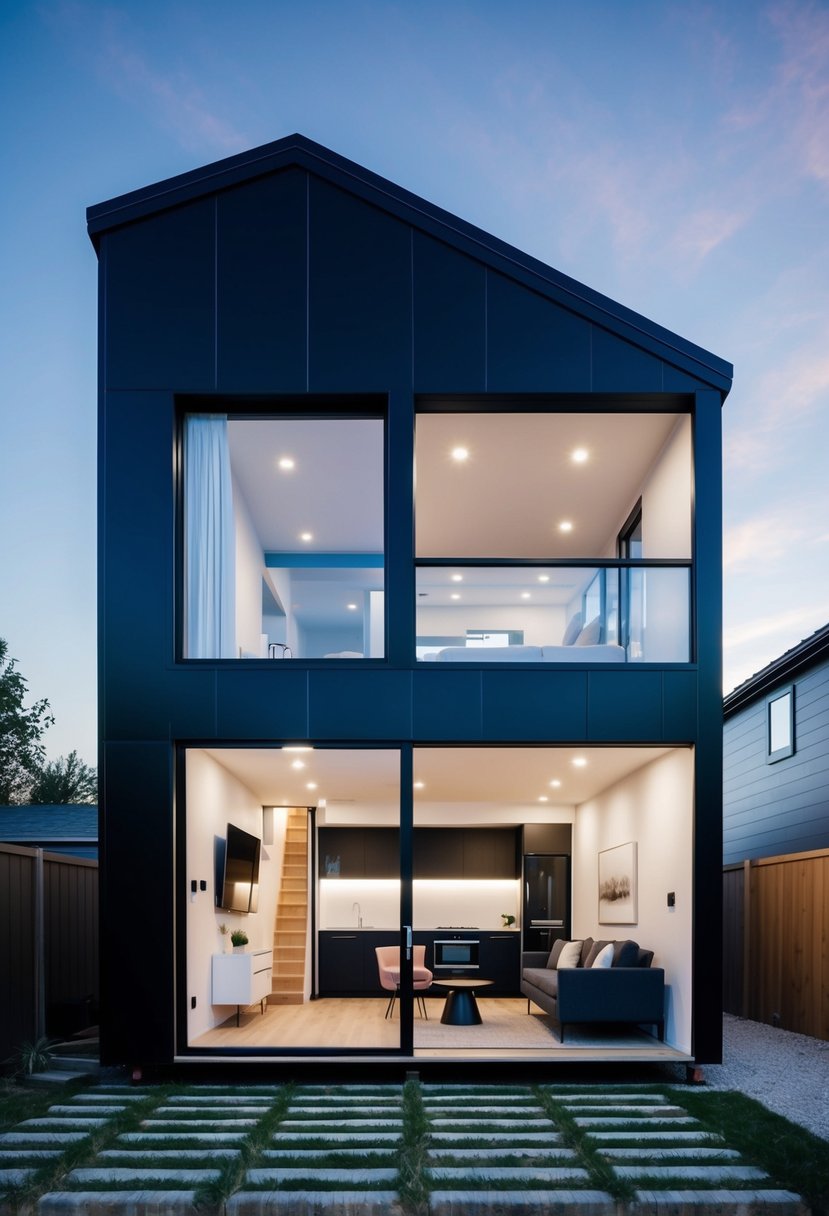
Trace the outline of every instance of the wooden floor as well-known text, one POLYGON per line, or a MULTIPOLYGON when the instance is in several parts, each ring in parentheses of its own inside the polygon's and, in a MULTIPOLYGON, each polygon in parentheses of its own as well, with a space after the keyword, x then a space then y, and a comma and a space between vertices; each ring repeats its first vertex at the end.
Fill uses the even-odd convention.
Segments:
MULTIPOLYGON (((483 1023, 480 1027, 444 1027, 439 1023, 445 1000, 427 997, 428 1021, 414 1017, 414 1058, 548 1060, 688 1061, 690 1057, 636 1029, 569 1028, 562 1045, 556 1026, 536 1008, 528 1017, 526 1000, 493 998, 479 1000, 483 1023)), ((268 1006, 262 1015, 258 1006, 242 1012, 238 1029, 235 1015, 189 1044, 191 1049, 208 1049, 211 1055, 224 1048, 291 1054, 291 1049, 340 1049, 345 1053, 396 1052, 401 1044, 399 1014, 385 1020, 386 999, 326 999, 290 1006, 268 1006)))

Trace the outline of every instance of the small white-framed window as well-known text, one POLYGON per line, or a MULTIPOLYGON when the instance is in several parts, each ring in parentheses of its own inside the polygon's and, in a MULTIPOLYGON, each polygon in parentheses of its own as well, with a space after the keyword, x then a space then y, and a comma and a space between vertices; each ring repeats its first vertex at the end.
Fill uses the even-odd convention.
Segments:
POLYGON ((775 691, 775 693, 766 698, 767 763, 773 763, 791 756, 795 750, 794 685, 775 691))

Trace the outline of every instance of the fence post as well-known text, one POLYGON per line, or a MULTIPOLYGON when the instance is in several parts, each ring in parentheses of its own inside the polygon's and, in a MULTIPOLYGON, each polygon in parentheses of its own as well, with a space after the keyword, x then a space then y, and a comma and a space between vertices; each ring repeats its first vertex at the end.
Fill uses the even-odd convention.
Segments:
POLYGON ((34 914, 34 993, 35 1039, 44 1037, 46 1032, 45 1001, 45 923, 44 900, 44 865, 43 848, 37 847, 35 851, 34 914))
POLYGON ((750 986, 751 968, 751 941, 752 937, 751 910, 751 861, 747 858, 743 863, 743 932, 742 987, 742 1018, 751 1018, 750 1002, 751 998, 750 986))

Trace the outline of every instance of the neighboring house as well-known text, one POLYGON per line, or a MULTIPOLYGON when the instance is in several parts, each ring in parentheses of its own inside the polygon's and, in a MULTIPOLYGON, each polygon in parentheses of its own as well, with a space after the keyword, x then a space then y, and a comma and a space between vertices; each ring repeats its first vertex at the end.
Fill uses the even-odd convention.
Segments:
POLYGON ((725 1007, 728 1011, 829 1039, 829 964, 825 948, 829 911, 829 624, 820 629, 729 693, 724 700, 724 724, 725 1007))
POLYGON ((98 858, 98 806, 83 804, 33 804, 28 805, 0 806, 0 841, 17 845, 42 848, 47 851, 94 859, 98 858))
POLYGON ((102 820, 102 1057, 135 1067, 191 1060, 380 1060, 505 1059, 551 1063, 574 1057, 549 1022, 520 999, 521 952, 562 938, 635 938, 666 973, 665 1044, 631 1027, 582 1039, 595 1060, 670 1059, 700 1064, 721 1058, 721 406, 731 384, 731 365, 305 137, 294 136, 91 208, 87 217, 100 268, 100 617, 102 820), (416 1016, 410 941, 435 978, 481 980, 482 1024, 456 1026, 416 1016), (375 950, 400 946, 400 1001, 388 1019, 375 950), (225 957, 220 926, 247 932, 248 951, 225 957), (544 907, 530 912, 523 897, 533 885, 544 907))

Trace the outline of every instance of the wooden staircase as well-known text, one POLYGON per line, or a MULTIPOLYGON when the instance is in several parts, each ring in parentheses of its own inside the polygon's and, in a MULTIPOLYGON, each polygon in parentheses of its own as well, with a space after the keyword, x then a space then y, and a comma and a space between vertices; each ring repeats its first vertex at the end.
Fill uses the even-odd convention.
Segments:
POLYGON ((308 898, 307 876, 308 870, 308 816, 305 807, 291 809, 288 814, 284 857, 274 932, 274 941, 272 989, 268 1004, 277 1005, 303 1004, 304 999, 308 898))

